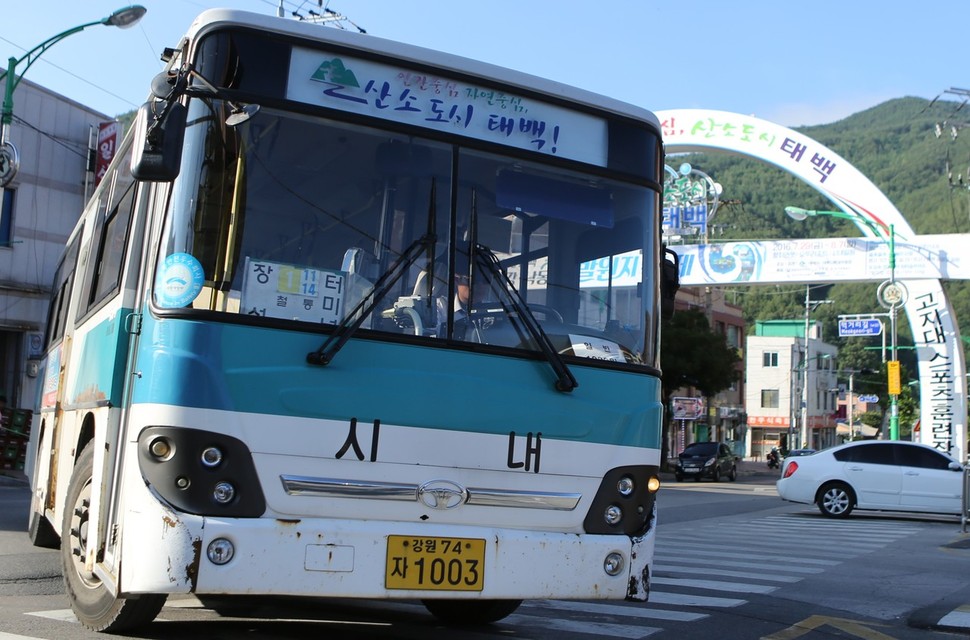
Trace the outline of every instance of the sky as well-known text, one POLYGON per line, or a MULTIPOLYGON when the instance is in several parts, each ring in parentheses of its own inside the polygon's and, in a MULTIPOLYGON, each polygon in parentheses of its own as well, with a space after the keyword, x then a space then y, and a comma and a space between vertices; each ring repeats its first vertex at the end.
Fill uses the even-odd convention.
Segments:
MULTIPOLYGON (((647 0, 452 0, 323 0, 323 5, 350 20, 338 23, 351 30, 354 23, 371 35, 469 57, 583 88, 651 110, 702 108, 748 114, 789 127, 831 123, 891 99, 909 96, 960 100, 943 92, 951 88, 970 88, 970 70, 965 32, 970 16, 968 0, 734 0, 693 0, 686 2, 647 0)), ((124 30, 97 24, 48 47, 25 74, 27 79, 112 117, 135 108, 147 98, 150 79, 163 68, 159 56, 164 47, 173 47, 200 11, 221 6, 275 16, 281 0, 140 0, 148 11, 139 23, 124 30)), ((64 30, 102 19, 133 0, 4 0, 0 23, 0 67, 64 30)), ((322 12, 318 0, 283 0, 284 14, 322 12)))

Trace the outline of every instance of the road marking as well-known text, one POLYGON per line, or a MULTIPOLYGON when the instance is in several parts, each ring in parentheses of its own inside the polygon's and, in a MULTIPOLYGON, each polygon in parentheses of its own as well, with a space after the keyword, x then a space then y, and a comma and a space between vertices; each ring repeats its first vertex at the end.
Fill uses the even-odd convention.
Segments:
MULTIPOLYGON (((813 574, 822 573, 825 569, 814 567, 807 567, 795 566, 787 562, 788 558, 778 558, 772 561, 745 562, 741 561, 724 560, 720 554, 715 553, 714 556, 718 558, 718 567, 759 569, 774 572, 813 574)), ((710 566, 710 560, 706 558, 701 558, 668 554, 662 554, 662 560, 684 564, 694 564, 706 566, 710 566)))
POLYGON ((779 587, 768 585, 761 585, 746 583, 708 580, 683 579, 663 577, 652 577, 651 584, 682 587, 689 587, 713 590, 718 590, 739 593, 751 593, 766 594, 774 591, 779 587))
MULTIPOLYGON (((688 549, 680 548, 676 551, 681 553, 688 551, 692 554, 707 556, 751 559, 751 553, 724 551, 713 549, 710 543, 658 540, 657 549, 661 552, 670 547, 677 548, 682 546, 688 549)), ((758 557, 766 562, 786 562, 817 565, 834 566, 841 564, 841 560, 797 557, 799 558, 788 558, 781 556, 761 555, 760 550, 758 557)), ((664 557, 664 553, 657 553, 656 557, 664 557)), ((737 548, 737 545, 731 545, 730 548, 737 548)))
POLYGON ((966 628, 970 628, 970 605, 961 605, 940 619, 938 625, 966 628))
POLYGON ((651 619, 658 619, 689 622, 707 618, 709 615, 691 612, 663 610, 635 604, 627 605, 618 605, 573 601, 540 600, 542 601, 527 601, 522 609, 540 608, 618 616, 651 619))
POLYGON ((58 610, 53 610, 30 612, 24 614, 53 620, 63 622, 73 623, 77 624, 78 622, 76 617, 71 609, 62 609, 58 610))
POLYGON ((804 576, 792 576, 780 575, 775 572, 767 572, 763 571, 758 573, 735 571, 709 566, 701 567, 664 564, 657 564, 652 568, 655 572, 697 575, 704 575, 761 580, 772 582, 794 583, 802 580, 804 576))
POLYGON ((767 636, 763 636, 760 640, 792 640, 823 626, 829 626, 844 632, 852 636, 869 640, 894 640, 892 637, 870 628, 858 621, 841 618, 822 616, 810 616, 810 617, 788 628, 767 636))
POLYGON ((540 617, 521 614, 512 614, 495 624, 500 628, 508 625, 528 627, 539 624, 544 628, 570 632, 636 639, 651 635, 662 630, 660 628, 631 625, 622 625, 592 621, 588 622, 563 619, 540 617))
POLYGON ((657 591, 652 590, 649 597, 649 602, 653 604, 659 604, 681 606, 690 606, 707 607, 728 608, 740 606, 747 603, 747 600, 742 599, 707 596, 657 591))

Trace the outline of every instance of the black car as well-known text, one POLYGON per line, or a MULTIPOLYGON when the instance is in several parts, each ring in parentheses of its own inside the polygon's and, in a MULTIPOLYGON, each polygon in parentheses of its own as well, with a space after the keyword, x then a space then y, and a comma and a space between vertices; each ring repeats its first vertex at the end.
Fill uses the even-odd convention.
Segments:
POLYGON ((687 446, 679 455, 675 476, 678 483, 688 477, 693 477, 697 482, 703 478, 708 478, 716 482, 725 476, 733 482, 737 477, 737 458, 726 444, 714 442, 695 442, 687 446))

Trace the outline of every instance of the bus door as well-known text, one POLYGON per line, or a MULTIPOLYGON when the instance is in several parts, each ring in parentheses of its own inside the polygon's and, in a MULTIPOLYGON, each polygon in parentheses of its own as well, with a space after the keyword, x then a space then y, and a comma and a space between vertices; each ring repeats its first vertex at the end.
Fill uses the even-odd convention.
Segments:
MULTIPOLYGON (((74 332, 73 365, 68 371, 65 396, 86 422, 78 437, 94 436, 91 441, 95 446, 92 485, 101 489, 92 493, 89 518, 91 523, 98 522, 97 528, 89 524, 87 557, 93 571, 93 558, 104 557, 99 576, 109 584, 114 583, 114 554, 110 542, 115 536, 106 535, 118 522, 122 454, 128 401, 130 347, 137 331, 138 312, 137 295, 144 236, 144 205, 140 204, 139 191, 147 189, 131 177, 128 154, 122 153, 120 160, 103 178, 109 182, 110 195, 97 213, 87 252, 87 259, 78 275, 83 278, 79 291, 78 322, 74 332)), ((79 443, 77 455, 83 445, 79 443)))

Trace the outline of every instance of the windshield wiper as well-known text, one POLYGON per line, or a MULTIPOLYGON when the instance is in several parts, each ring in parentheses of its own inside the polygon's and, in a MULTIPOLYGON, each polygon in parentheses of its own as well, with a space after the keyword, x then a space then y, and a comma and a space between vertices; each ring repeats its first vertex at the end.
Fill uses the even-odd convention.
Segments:
POLYGON ((484 266, 493 281, 498 283, 508 298, 513 310, 520 319, 554 371, 557 377, 555 388, 559 391, 567 393, 578 387, 578 382, 554 346, 546 333, 526 302, 502 269, 498 259, 490 249, 482 245, 472 245, 472 253, 480 265, 484 266))
POLYGON ((435 231, 436 225, 436 181, 432 178, 428 219, 427 233, 416 240, 403 251, 390 267, 382 274, 368 294, 344 317, 321 347, 316 351, 308 353, 306 359, 309 364, 325 366, 329 364, 335 355, 361 326, 378 305, 406 273, 408 269, 422 254, 433 256, 436 239, 435 231))
POLYGON ((387 271, 383 273, 369 293, 347 314, 320 348, 307 354, 307 363, 317 365, 327 365, 367 318, 407 271, 412 264, 431 247, 434 247, 435 239, 434 235, 425 235, 415 241, 399 256, 387 271))

